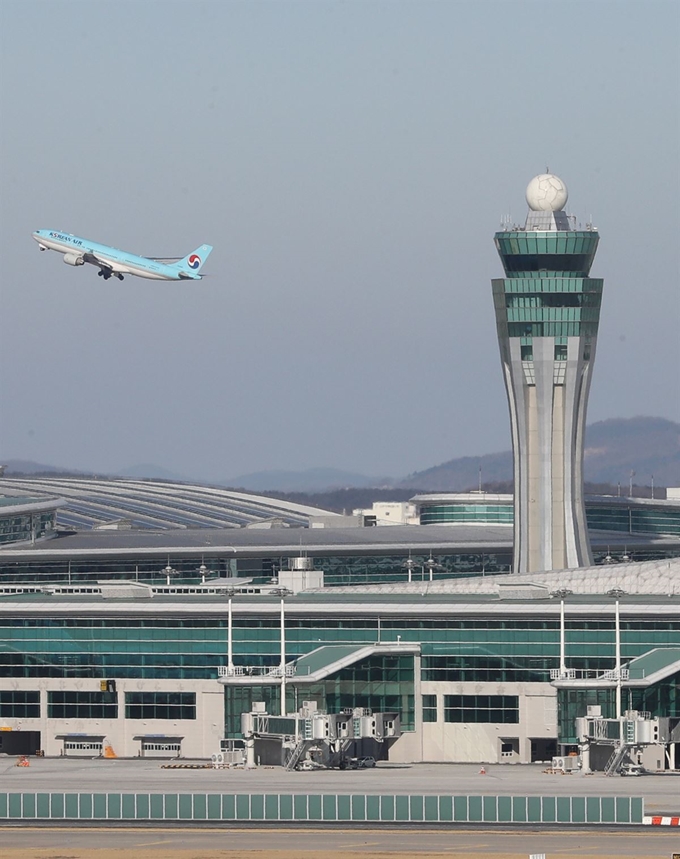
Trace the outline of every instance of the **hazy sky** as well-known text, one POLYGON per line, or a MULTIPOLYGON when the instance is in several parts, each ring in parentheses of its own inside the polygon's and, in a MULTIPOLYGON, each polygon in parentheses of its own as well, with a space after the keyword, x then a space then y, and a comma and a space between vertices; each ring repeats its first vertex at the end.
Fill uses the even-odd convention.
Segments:
POLYGON ((591 274, 606 278, 589 421, 645 414, 679 419, 680 318, 677 254, 680 234, 678 20, 677 1, 495 2, 287 2, 89 2, 6 0, 0 3, 1 57, 1 459, 24 458, 70 467, 110 472, 146 461, 195 477, 217 480, 260 469, 330 466, 395 477, 456 457, 509 448, 509 422, 496 338, 490 279, 503 274, 492 240, 503 214, 524 221, 526 183, 548 166, 570 187, 569 211, 598 225, 602 242, 591 274), (205 241, 215 246, 202 283, 159 284, 131 277, 104 283, 93 267, 68 268, 56 253, 40 253, 30 234, 37 228, 60 229, 145 255, 182 256, 205 241))

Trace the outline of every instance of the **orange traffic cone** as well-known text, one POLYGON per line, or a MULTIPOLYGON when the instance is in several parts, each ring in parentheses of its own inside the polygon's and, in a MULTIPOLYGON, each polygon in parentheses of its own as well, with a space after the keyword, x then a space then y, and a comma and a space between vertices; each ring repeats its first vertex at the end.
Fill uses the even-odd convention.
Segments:
POLYGON ((481 775, 485 775, 486 773, 485 767, 483 765, 480 769, 479 774, 481 775))

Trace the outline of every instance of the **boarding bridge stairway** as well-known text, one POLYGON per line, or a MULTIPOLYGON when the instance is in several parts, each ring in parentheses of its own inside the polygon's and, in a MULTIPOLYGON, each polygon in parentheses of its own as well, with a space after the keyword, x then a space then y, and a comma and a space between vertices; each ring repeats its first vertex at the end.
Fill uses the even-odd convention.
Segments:
POLYGON ((627 744, 623 743, 616 747, 605 766, 604 771, 605 776, 611 776, 615 775, 619 772, 624 761, 628 754, 629 748, 627 744))
POLYGON ((618 774, 621 770, 623 764, 630 751, 636 744, 635 722, 631 721, 625 721, 624 726, 625 736, 615 747, 613 752, 605 766, 604 773, 607 776, 612 776, 618 774))
POLYGON ((295 769, 304 757, 304 756, 311 747, 317 744, 315 740, 303 739, 299 741, 286 761, 285 766, 285 771, 291 771, 295 769))

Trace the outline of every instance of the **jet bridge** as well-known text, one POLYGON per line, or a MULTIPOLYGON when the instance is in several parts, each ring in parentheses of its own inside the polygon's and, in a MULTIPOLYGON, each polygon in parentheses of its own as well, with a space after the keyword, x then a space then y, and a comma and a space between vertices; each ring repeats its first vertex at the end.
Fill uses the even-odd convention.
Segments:
POLYGON ((346 709, 338 713, 328 713, 318 708, 315 701, 305 701, 297 713, 284 716, 275 716, 267 713, 263 703, 255 703, 251 712, 241 714, 241 724, 246 756, 246 767, 253 767, 259 764, 280 765, 289 770, 343 768, 356 762, 352 750, 360 740, 372 740, 379 744, 389 744, 401 736, 399 714, 395 712, 374 712, 367 708, 346 709))
POLYGON ((587 715, 576 719, 576 732, 578 737, 583 773, 592 772, 593 752, 605 749, 609 752, 603 767, 605 775, 639 775, 646 771, 644 763, 645 751, 651 747, 657 746, 663 755, 667 754, 666 745, 680 742, 680 718, 662 717, 652 717, 649 712, 632 710, 626 711, 620 719, 609 719, 601 717, 601 706, 589 706, 587 715))

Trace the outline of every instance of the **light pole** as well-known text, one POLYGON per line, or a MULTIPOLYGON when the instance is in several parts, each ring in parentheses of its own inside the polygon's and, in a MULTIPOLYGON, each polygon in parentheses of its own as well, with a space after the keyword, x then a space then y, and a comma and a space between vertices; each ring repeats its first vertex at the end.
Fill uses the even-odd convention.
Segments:
POLYGON ((565 598, 574 592, 567 588, 562 588, 551 592, 551 596, 560 599, 560 656, 559 675, 561 679, 567 676, 566 660, 565 629, 565 598))
POLYGON ((281 675, 280 710, 280 714, 282 717, 286 716, 286 703, 285 699, 286 687, 286 651, 285 628, 285 597, 293 593, 289 589, 281 587, 274 590, 281 596, 280 603, 280 671, 281 675))
POLYGON ((616 717, 619 721, 622 715, 621 708, 622 689, 621 682, 621 647, 620 624, 620 615, 619 606, 620 598, 627 593, 620 588, 616 587, 607 592, 607 595, 615 599, 615 665, 616 687, 616 717))
POLYGON ((229 597, 228 602, 228 634, 227 641, 228 673, 232 676, 234 667, 233 658, 233 625, 232 602, 232 598, 235 592, 233 589, 229 589, 228 593, 229 597))
POLYGON ((408 577, 408 583, 412 582, 413 570, 416 565, 412 558, 409 552, 409 557, 402 565, 407 569, 408 577))

